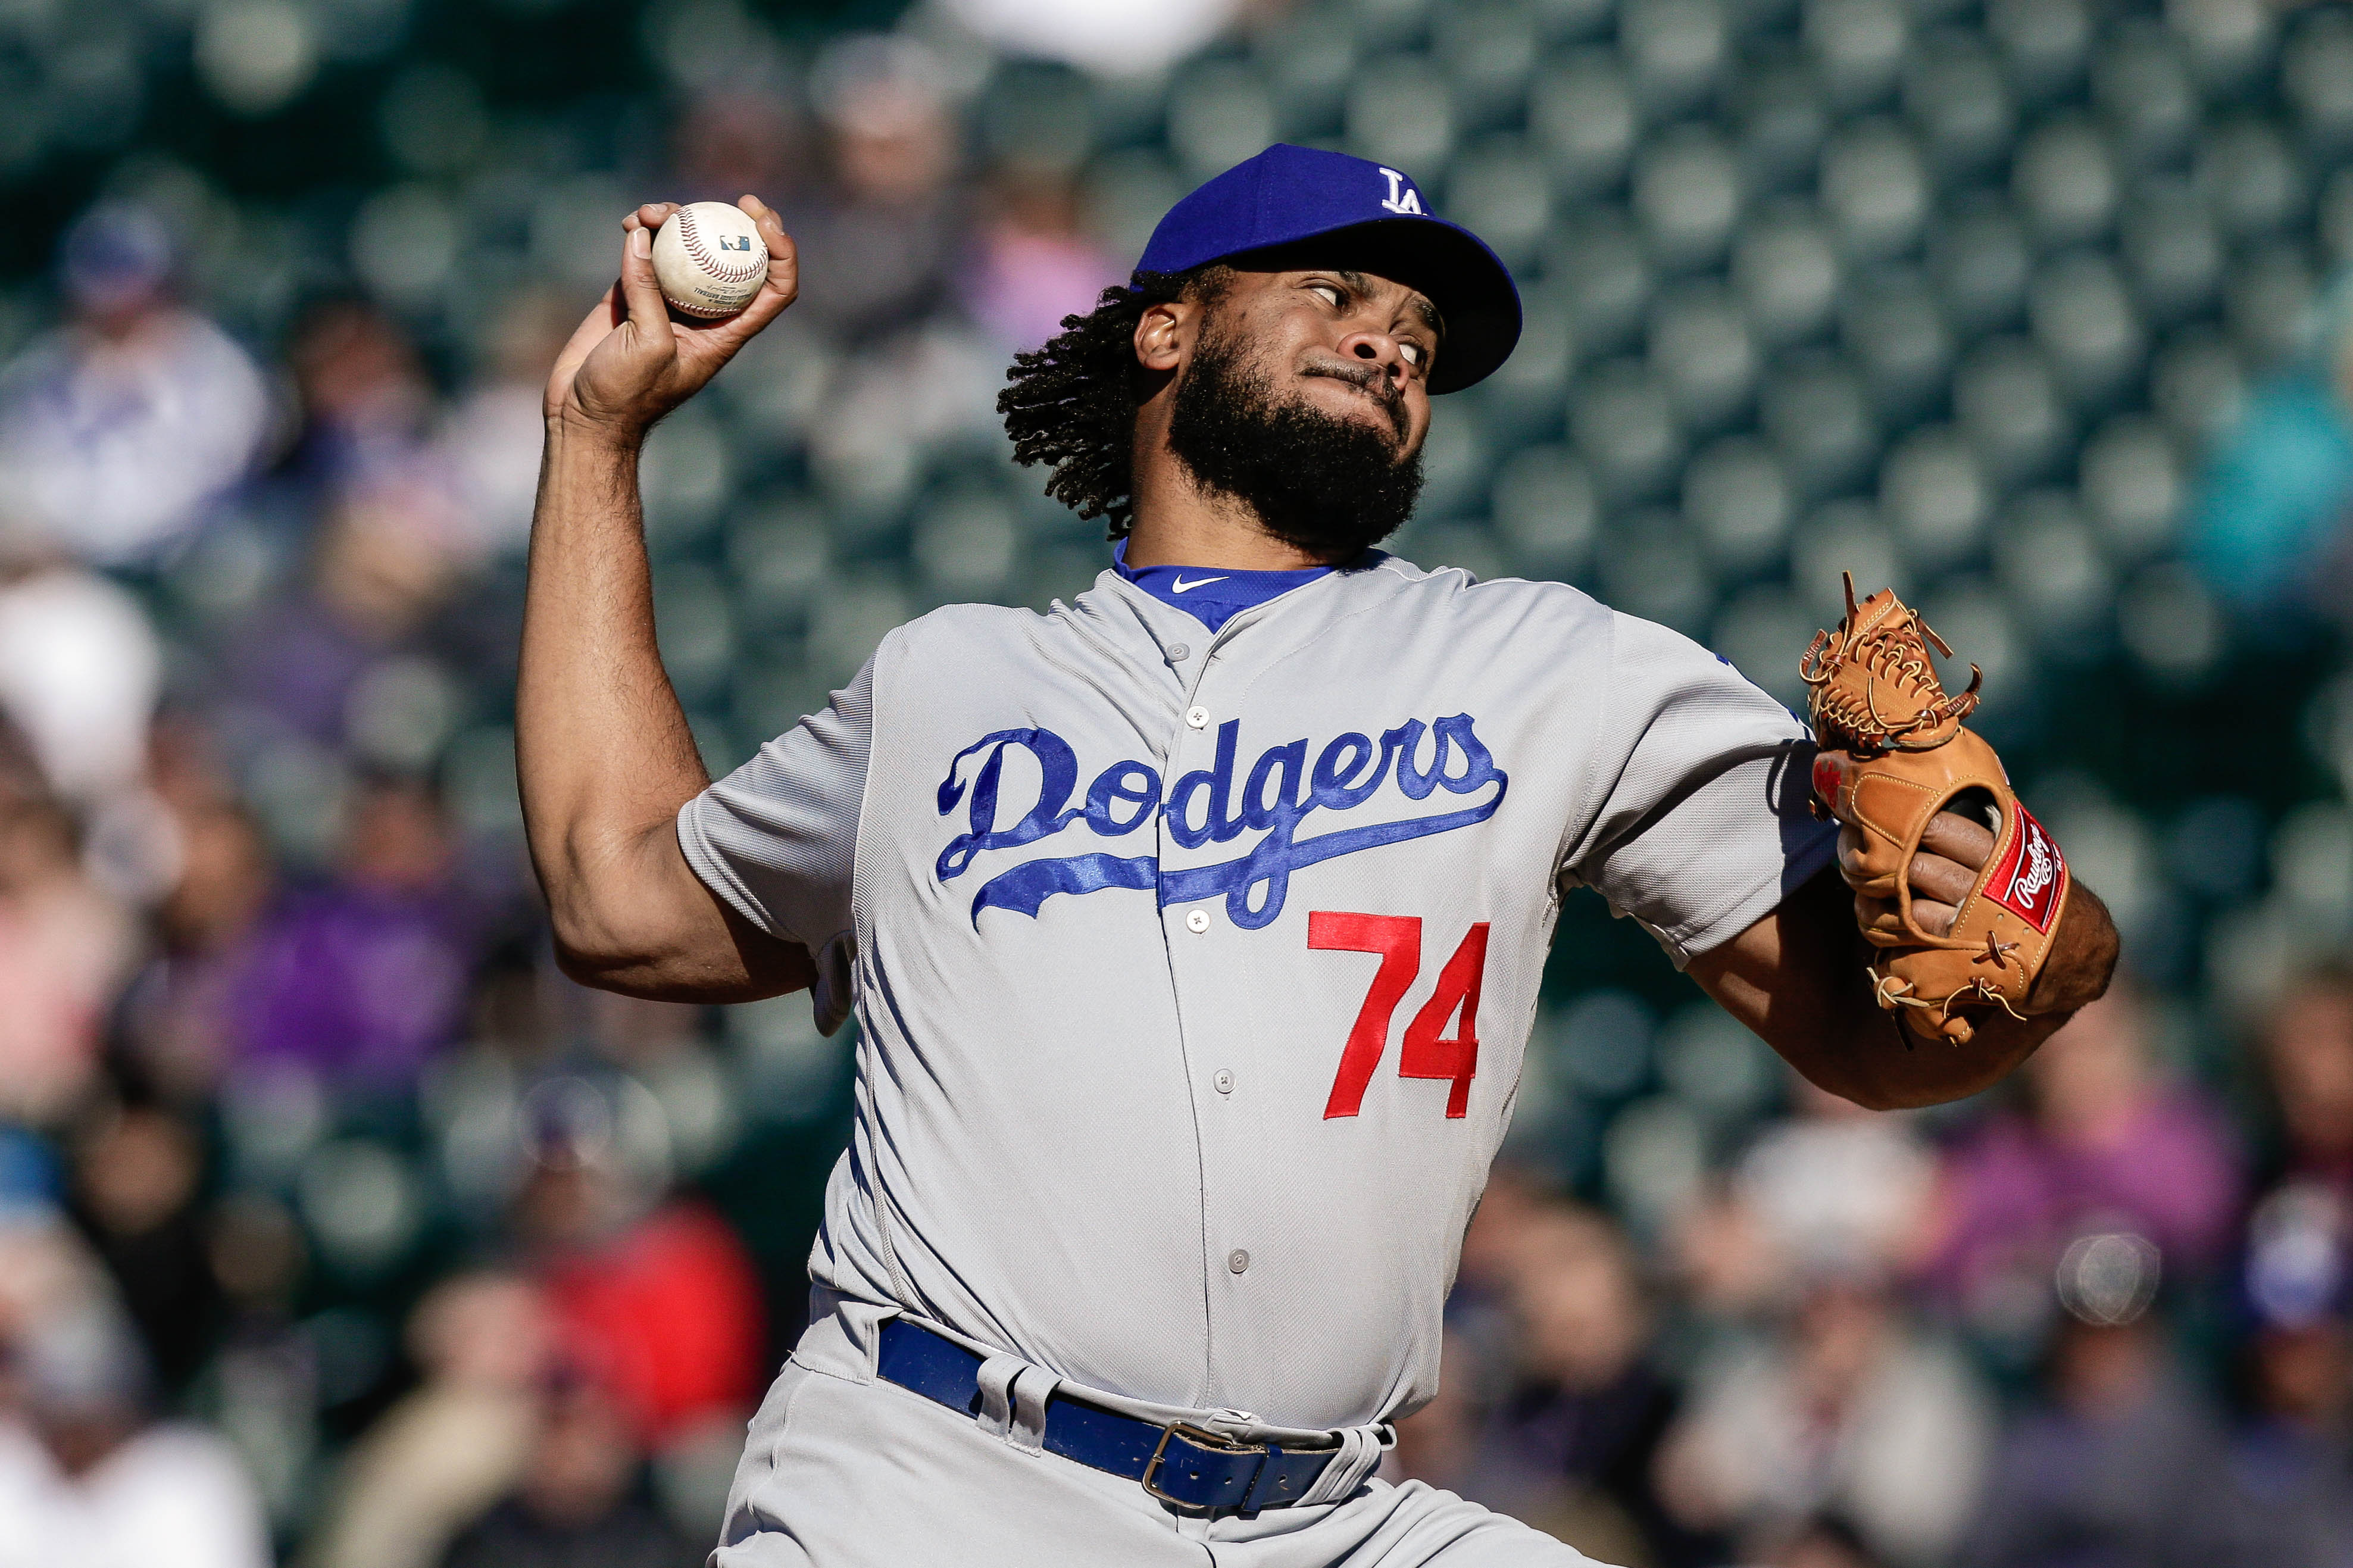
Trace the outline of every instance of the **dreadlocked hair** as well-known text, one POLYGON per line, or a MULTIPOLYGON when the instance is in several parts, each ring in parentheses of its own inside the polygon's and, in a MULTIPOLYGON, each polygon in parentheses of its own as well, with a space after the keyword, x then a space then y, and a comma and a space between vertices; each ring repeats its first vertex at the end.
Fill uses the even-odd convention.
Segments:
POLYGON ((1019 464, 1050 466, 1045 493, 1085 518, 1104 517, 1110 541, 1127 536, 1133 523, 1132 449, 1136 412, 1144 391, 1145 372, 1135 357, 1134 333, 1145 309, 1182 299, 1207 300, 1222 291, 1229 269, 1211 263, 1180 272, 1135 272, 1128 285, 1105 289, 1092 313, 1064 317, 1061 333, 1037 350, 1017 354, 997 402, 1019 464))

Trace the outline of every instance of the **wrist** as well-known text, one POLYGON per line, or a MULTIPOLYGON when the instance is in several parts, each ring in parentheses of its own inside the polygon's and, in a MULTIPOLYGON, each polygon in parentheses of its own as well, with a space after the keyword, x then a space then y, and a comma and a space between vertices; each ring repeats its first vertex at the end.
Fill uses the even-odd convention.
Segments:
POLYGON ((546 418, 546 439, 551 450, 561 449, 634 459, 641 449, 648 430, 592 417, 568 407, 546 418))

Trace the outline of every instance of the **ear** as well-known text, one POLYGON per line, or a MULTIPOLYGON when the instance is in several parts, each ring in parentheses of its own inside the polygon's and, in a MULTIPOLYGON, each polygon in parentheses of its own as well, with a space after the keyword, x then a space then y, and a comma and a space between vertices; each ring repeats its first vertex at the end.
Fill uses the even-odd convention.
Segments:
POLYGON ((1141 314, 1134 334, 1134 350, 1138 362, 1146 369, 1164 372, 1176 370, 1181 358, 1183 334, 1190 312, 1181 301, 1151 304, 1141 314))

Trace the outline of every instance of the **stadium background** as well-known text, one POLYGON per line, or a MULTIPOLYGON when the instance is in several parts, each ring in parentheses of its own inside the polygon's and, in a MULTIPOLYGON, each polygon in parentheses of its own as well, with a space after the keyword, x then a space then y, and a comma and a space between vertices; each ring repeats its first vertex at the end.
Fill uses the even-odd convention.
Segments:
POLYGON ((1369 0, 1355 5, 788 4, 597 0, 11 0, 0 30, 0 1563, 373 1564, 698 1563, 749 1404, 802 1320, 802 1259, 848 1114, 848 1037, 816 1037, 797 1000, 706 1013, 591 996, 554 974, 519 850, 509 705, 541 378, 554 344, 608 277, 617 218, 634 200, 765 195, 803 243, 804 302, 653 440, 646 478, 664 653, 715 772, 824 699, 893 623, 951 599, 1043 603, 1087 586, 1103 547, 1008 463, 990 405, 1005 360, 1120 275, 1174 196, 1280 136, 1400 165, 1519 272, 1530 325, 1505 370, 1440 408, 1409 559, 1569 580, 1703 639, 1780 697, 1845 568, 1900 586, 1989 681, 1983 726, 2125 933, 2130 995, 2064 1034, 2021 1086, 1926 1117, 1857 1119, 1802 1091, 1594 898, 1567 903, 1506 1163, 1467 1251, 1444 1397, 1409 1430, 1398 1467, 1494 1499, 1619 1563, 1843 1565, 2343 1563, 2353 1550, 2345 1319, 2353 1236, 2353 986, 2335 966, 2353 923, 2353 680, 2343 644, 2353 440, 2340 270, 2353 250, 2353 10, 2241 0, 1369 0))

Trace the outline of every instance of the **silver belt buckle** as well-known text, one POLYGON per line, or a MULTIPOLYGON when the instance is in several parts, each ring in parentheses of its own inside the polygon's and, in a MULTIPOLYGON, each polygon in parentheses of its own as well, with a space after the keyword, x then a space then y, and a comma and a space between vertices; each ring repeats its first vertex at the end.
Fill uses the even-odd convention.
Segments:
POLYGON ((1149 1496, 1176 1508, 1203 1512, 1213 1511, 1219 1505, 1196 1503, 1172 1496, 1156 1485, 1155 1477, 1165 1461, 1170 1438, 1180 1436, 1197 1446, 1222 1453, 1266 1455, 1267 1446, 1239 1443, 1205 1429, 1183 1422, 1164 1426, 1161 1437, 1140 1478, 1140 1484, 1149 1496))

